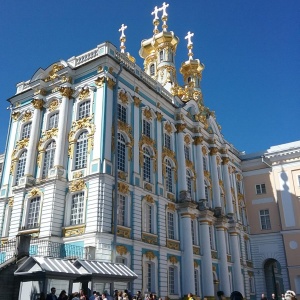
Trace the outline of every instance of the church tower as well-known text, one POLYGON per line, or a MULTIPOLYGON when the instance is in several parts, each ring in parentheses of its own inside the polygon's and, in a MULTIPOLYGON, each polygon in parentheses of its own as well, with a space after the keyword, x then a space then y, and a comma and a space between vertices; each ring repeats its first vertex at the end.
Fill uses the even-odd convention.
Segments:
POLYGON ((155 80, 162 84, 162 86, 170 92, 173 85, 177 84, 176 76, 175 59, 176 50, 179 39, 173 32, 167 30, 168 26, 167 25, 168 15, 166 10, 169 5, 164 2, 161 8, 156 7, 152 13, 154 16, 153 22, 154 28, 153 33, 154 33, 153 37, 142 41, 141 44, 141 48, 139 52, 140 56, 144 59, 144 68, 145 72, 155 80), (159 11, 163 13, 161 19, 163 23, 161 32, 159 32, 158 26, 160 22, 158 15, 159 11))

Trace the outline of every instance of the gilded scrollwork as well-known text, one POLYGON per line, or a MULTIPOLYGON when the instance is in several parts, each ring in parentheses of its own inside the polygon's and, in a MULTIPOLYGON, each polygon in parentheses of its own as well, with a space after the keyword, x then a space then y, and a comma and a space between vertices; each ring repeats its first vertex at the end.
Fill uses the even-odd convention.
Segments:
POLYGON ((12 197, 10 197, 8 201, 8 205, 9 207, 13 207, 14 203, 14 198, 12 197))
POLYGON ((107 82, 108 88, 112 90, 114 88, 115 84, 116 84, 114 80, 110 78, 107 78, 107 82))
POLYGON ((174 203, 168 203, 167 205, 167 209, 174 212, 176 211, 176 207, 174 203))
POLYGON ((194 137, 194 145, 197 145, 195 146, 200 145, 201 145, 203 141, 203 137, 201 136, 198 136, 194 137))
POLYGON ((38 144, 38 149, 39 151, 43 151, 44 150, 44 146, 45 142, 54 137, 57 136, 58 132, 58 128, 54 128, 47 130, 43 132, 38 144))
POLYGON ((186 126, 186 124, 184 123, 178 123, 177 125, 176 123, 176 128, 178 133, 183 132, 185 130, 186 126))
POLYGON ((127 105, 128 103, 128 97, 127 93, 121 90, 119 93, 119 98, 124 105, 127 105))
POLYGON ((147 195, 143 197, 143 201, 144 200, 149 203, 153 204, 155 202, 152 196, 151 195, 147 195))
POLYGON ((157 111, 156 113, 157 119, 160 123, 161 122, 163 117, 163 114, 157 111))
POLYGON ((28 122, 32 117, 32 111, 25 111, 23 116, 22 119, 23 122, 28 122))
POLYGON ((166 131, 167 132, 170 134, 172 131, 172 125, 170 123, 166 123, 164 127, 164 128, 166 131))
POLYGON ((147 251, 145 254, 146 258, 150 260, 152 260, 156 257, 153 251, 147 251))
POLYGON ((59 107, 60 103, 58 99, 55 99, 51 101, 49 105, 48 110, 51 112, 55 110, 59 107))
POLYGON ((116 245, 116 249, 117 253, 121 255, 122 256, 127 254, 128 252, 128 250, 126 246, 122 245, 118 245, 117 247, 116 245))
POLYGON ((169 260, 173 265, 178 263, 178 260, 176 256, 171 256, 170 255, 169 260))
POLYGON ((140 98, 136 96, 133 97, 134 103, 134 105, 137 107, 139 107, 141 103, 142 102, 140 98))
POLYGON ((28 194, 28 197, 31 198, 36 197, 34 196, 39 196, 43 193, 37 188, 34 188, 30 190, 28 194))
POLYGON ((48 74, 48 75, 44 80, 45 82, 52 81, 58 77, 58 76, 57 72, 62 69, 64 68, 64 66, 60 64, 54 64, 52 68, 48 74))
POLYGON ((43 108, 44 102, 42 99, 33 99, 31 102, 34 108, 37 109, 41 110, 43 108))
POLYGON ((69 191, 72 192, 82 191, 82 190, 86 189, 86 184, 84 180, 83 179, 79 179, 77 180, 73 180, 71 183, 69 187, 69 191))
POLYGON ((127 183, 122 182, 118 182, 118 191, 123 194, 129 194, 129 185, 125 184, 127 183))
POLYGON ((27 147, 29 143, 29 138, 26 138, 19 141, 17 141, 16 146, 12 153, 11 158, 12 158, 11 173, 12 174, 14 170, 14 166, 18 159, 16 156, 20 150, 21 150, 27 147))
POLYGON ((85 225, 76 225, 78 226, 73 226, 65 228, 64 228, 63 232, 63 236, 66 237, 74 236, 77 235, 81 235, 85 233, 85 225))
POLYGON ((88 153, 90 153, 90 152, 93 147, 93 143, 95 130, 95 126, 92 122, 93 118, 93 116, 89 116, 73 122, 68 136, 69 144, 68 154, 72 159, 73 155, 74 145, 76 141, 75 136, 77 131, 83 129, 89 129, 89 133, 87 134, 88 142, 88 153))
POLYGON ((20 116, 20 112, 13 112, 11 115, 11 116, 14 121, 18 120, 19 116, 20 116))
POLYGON ((144 117, 148 120, 152 120, 152 116, 151 109, 147 108, 145 108, 143 112, 144 117))
POLYGON ((89 97, 90 95, 90 89, 88 88, 82 88, 80 92, 79 93, 79 97, 78 95, 79 100, 83 100, 89 97))
POLYGON ((71 99, 74 92, 74 90, 70 87, 61 87, 58 89, 61 95, 61 96, 66 97, 70 99, 71 99))
POLYGON ((185 135, 184 137, 184 141, 186 144, 190 144, 191 143, 191 139, 189 135, 185 135))
POLYGON ((61 83, 72 83, 72 77, 70 76, 62 76, 61 79, 61 83))

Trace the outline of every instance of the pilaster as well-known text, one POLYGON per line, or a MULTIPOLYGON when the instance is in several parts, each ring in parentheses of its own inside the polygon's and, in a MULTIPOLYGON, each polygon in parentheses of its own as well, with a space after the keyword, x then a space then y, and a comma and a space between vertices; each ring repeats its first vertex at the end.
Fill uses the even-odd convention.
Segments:
POLYGON ((204 176, 203 157, 202 149, 201 145, 204 137, 198 136, 194 138, 194 142, 196 153, 196 161, 197 163, 195 164, 196 168, 197 178, 196 180, 197 184, 197 197, 199 201, 203 200, 206 198, 205 193, 204 176))
POLYGON ((228 157, 224 157, 223 160, 224 179, 225 196, 226 202, 226 206, 227 214, 232 216, 234 214, 232 198, 230 183, 229 170, 228 165, 229 159, 228 157))
POLYGON ((220 190, 219 181, 218 175, 217 164, 216 156, 218 152, 218 148, 214 147, 212 148, 210 148, 211 162, 211 173, 213 192, 213 198, 214 208, 221 208, 220 190))

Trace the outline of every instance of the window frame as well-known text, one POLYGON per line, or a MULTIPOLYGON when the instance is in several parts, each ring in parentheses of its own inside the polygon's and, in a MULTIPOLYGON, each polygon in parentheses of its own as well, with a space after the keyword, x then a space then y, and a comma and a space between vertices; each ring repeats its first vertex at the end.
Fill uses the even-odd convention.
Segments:
POLYGON ((118 155, 117 156, 117 160, 118 170, 122 172, 126 172, 127 170, 126 156, 127 152, 126 139, 123 133, 122 132, 118 132, 118 138, 117 151, 118 155), (122 166, 122 168, 119 167, 122 166), (122 150, 121 148, 122 146, 122 150), (121 151, 123 152, 120 152, 121 151))
POLYGON ((152 138, 152 123, 148 120, 144 118, 143 119, 142 126, 142 131, 143 135, 144 135, 149 138, 152 138))
POLYGON ((58 128, 59 120, 59 112, 57 111, 53 111, 55 112, 51 112, 51 114, 49 114, 47 122, 47 130, 53 129, 54 128, 58 128), (51 118, 53 118, 55 115, 56 117, 52 125, 54 126, 50 126, 51 118))
POLYGON ((88 167, 88 137, 89 133, 88 130, 85 129, 77 133, 76 141, 74 145, 74 159, 73 168, 74 170, 78 170, 83 169, 88 167), (79 144, 79 142, 82 142, 83 146, 80 147, 83 148, 84 151, 78 152, 79 144), (84 134, 86 134, 85 138, 81 140, 80 141, 80 137, 84 134), (83 161, 82 157, 85 156, 85 158, 83 161), (85 160, 85 163, 82 163, 82 161, 84 162, 85 160))
POLYGON ((266 187, 265 183, 260 183, 262 184, 256 184, 255 187, 256 195, 260 195, 268 193, 266 191, 266 187))
POLYGON ((49 170, 53 168, 54 166, 55 157, 56 147, 56 141, 54 140, 50 140, 47 144, 46 148, 45 146, 45 151, 43 157, 43 163, 42 167, 41 174, 42 179, 46 179, 48 176, 49 170), (49 153, 51 153, 50 162, 50 166, 45 166, 46 160, 47 159, 49 158, 47 156, 49 153), (55 144, 54 148, 46 149, 53 143, 55 144))
POLYGON ((175 193, 174 190, 174 177, 173 164, 170 159, 166 159, 165 162, 165 167, 164 165, 166 173, 165 183, 166 191, 169 193, 175 193))
POLYGON ((81 101, 80 101, 77 106, 77 118, 75 119, 80 120, 86 118, 90 116, 91 116, 92 103, 91 99, 86 99, 81 101), (86 108, 82 109, 82 107, 87 105, 87 103, 89 104, 89 108, 87 110, 86 108))
POLYGON ((27 208, 26 215, 25 228, 26 230, 31 229, 35 229, 40 227, 41 209, 42 207, 41 202, 42 200, 40 195, 27 199, 27 208), (31 220, 32 218, 35 222, 32 226, 29 226, 29 220, 31 220), (31 205, 35 200, 39 200, 34 203, 38 203, 38 205, 36 205, 33 207, 31 207, 31 205), (35 208, 37 207, 36 211, 34 212, 30 211, 35 208), (29 215, 34 214, 33 218, 29 215), (36 215, 37 213, 37 217, 36 215))
MULTIPOLYGON (((77 191, 79 192, 72 193, 70 198, 70 202, 69 221, 69 225, 67 226, 75 226, 85 224, 86 220, 85 219, 85 215, 86 195, 85 191, 77 191), (71 220, 74 218, 72 217, 73 213, 72 214, 73 205, 73 201, 75 196, 79 196, 77 195, 82 195, 82 197, 80 199, 82 203, 81 209, 83 210, 80 212, 81 216, 82 217, 78 219, 83 221, 79 222, 77 221, 78 217, 77 215, 76 219, 77 218, 75 222, 71 220)), ((75 214, 78 214, 78 210, 77 213, 75 214)))
POLYGON ((272 229, 270 217, 270 213, 269 209, 261 209, 260 211, 259 209, 259 214, 260 224, 261 226, 260 225, 261 230, 270 230, 272 229), (266 213, 267 211, 267 215, 266 213), (264 223, 266 224, 263 224, 264 223), (264 228, 265 227, 267 228, 264 228))
POLYGON ((128 114, 128 110, 127 106, 126 106, 122 103, 119 102, 118 105, 118 120, 124 123, 127 123, 128 114))
POLYGON ((20 153, 18 157, 18 161, 16 163, 16 169, 14 175, 14 185, 18 185, 19 184, 19 180, 25 175, 25 171, 27 159, 28 152, 26 148, 25 150, 24 150, 20 153), (20 173, 19 169, 20 169, 21 159, 22 161, 22 171, 20 173), (24 155, 25 153, 25 157, 21 157, 24 155), (18 175, 19 172, 21 175, 18 175))
POLYGON ((151 166, 153 165, 152 160, 152 155, 151 150, 147 147, 143 147, 143 181, 150 183, 152 183, 152 171, 153 167, 151 166))
POLYGON ((32 121, 28 121, 30 122, 27 122, 23 124, 22 125, 20 135, 20 140, 21 140, 28 138, 29 140, 32 128, 32 121), (29 130, 24 128, 28 128, 26 127, 29 126, 29 130))

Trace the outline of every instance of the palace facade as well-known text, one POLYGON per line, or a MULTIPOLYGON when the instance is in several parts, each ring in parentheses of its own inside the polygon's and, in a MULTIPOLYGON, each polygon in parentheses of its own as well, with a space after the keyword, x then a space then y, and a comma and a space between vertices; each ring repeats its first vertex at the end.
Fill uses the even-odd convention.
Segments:
MULTIPOLYGON (((184 83, 183 87, 178 84, 174 59, 179 39, 167 26, 166 3, 162 7, 154 9, 154 29, 149 38, 142 41, 139 54, 144 60, 144 69, 140 68, 130 54, 125 52, 125 26, 121 26, 120 51, 108 41, 87 52, 64 61, 55 62, 46 69, 39 68, 29 81, 18 83, 16 94, 9 99, 12 109, 0 191, 0 227, 1 243, 4 244, 18 235, 31 235, 31 255, 39 255, 41 245, 33 242, 39 240, 66 245, 65 256, 75 256, 67 251, 71 246, 82 247, 84 255, 97 260, 123 262, 139 276, 130 288, 133 292, 154 293, 174 299, 178 299, 190 292, 200 297, 215 298, 217 290, 223 290, 227 298, 233 290, 239 290, 247 299, 255 298, 254 272, 250 248, 249 229, 245 206, 240 154, 222 135, 214 113, 205 106, 200 85, 204 65, 193 57, 192 33, 186 35, 188 54, 180 69, 184 83)), ((55 256, 50 247, 47 256, 55 256)), ((6 254, 1 252, 3 262, 6 254)))

